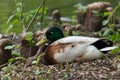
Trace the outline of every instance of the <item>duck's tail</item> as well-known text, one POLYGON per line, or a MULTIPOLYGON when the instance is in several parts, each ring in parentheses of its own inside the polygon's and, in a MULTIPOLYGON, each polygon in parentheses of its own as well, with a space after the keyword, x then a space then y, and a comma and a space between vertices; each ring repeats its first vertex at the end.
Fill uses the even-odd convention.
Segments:
POLYGON ((115 46, 111 47, 106 47, 99 50, 103 52, 105 51, 109 51, 114 49, 118 47, 119 46, 115 46))
POLYGON ((104 53, 108 53, 107 52, 114 49, 118 47, 119 46, 113 46, 113 42, 109 40, 103 39, 101 39, 91 44, 92 45, 93 45, 102 52, 104 53))

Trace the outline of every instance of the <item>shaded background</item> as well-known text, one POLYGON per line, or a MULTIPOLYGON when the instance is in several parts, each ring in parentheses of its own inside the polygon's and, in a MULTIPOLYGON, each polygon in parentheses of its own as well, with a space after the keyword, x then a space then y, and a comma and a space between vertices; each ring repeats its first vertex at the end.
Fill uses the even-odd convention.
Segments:
MULTIPOLYGON (((46 0, 46 4, 49 10, 49 12, 51 12, 56 9, 59 9, 61 11, 62 15, 62 17, 71 19, 73 15, 74 16, 77 14, 75 13, 76 7, 75 9, 74 5, 80 3, 84 5, 86 5, 93 2, 97 2, 98 0, 46 0)), ((13 11, 14 11, 16 6, 15 5, 15 1, 13 0, 0 0, 1 1, 0 6, 0 28, 5 21, 6 23, 6 21, 11 14, 12 16, 13 11)), ((25 3, 24 10, 24 11, 28 11, 32 9, 35 9, 40 5, 41 1, 39 0, 24 0, 24 5, 25 3)), ((119 1, 120 0, 99 0, 101 1, 106 1, 111 3, 113 7, 117 6, 119 1)), ((18 28, 17 28, 16 31, 20 29, 18 28)), ((120 12, 119 10, 118 13, 120 12)), ((1 29, 0 31, 1 33, 1 29)))

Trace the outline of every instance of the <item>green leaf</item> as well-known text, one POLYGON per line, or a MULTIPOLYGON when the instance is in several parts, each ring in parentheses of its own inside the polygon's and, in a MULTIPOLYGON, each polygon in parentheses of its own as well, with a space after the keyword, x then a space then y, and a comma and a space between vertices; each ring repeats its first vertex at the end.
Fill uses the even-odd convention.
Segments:
POLYGON ((12 80, 10 76, 9 75, 8 80, 12 80))
POLYGON ((4 72, 6 72, 8 69, 8 67, 3 67, 2 70, 4 72))
POLYGON ((120 34, 118 32, 114 32, 114 34, 110 36, 110 39, 115 42, 119 42, 120 40, 120 34))
POLYGON ((110 16, 112 12, 104 12, 103 17, 110 16))
POLYGON ((109 29, 107 29, 103 34, 103 36, 107 36, 111 30, 109 29))
POLYGON ((22 6, 22 4, 23 3, 19 2, 15 5, 18 6, 22 6))
POLYGON ((15 51, 11 51, 13 52, 11 53, 17 57, 20 57, 20 55, 21 57, 20 52, 15 51))
POLYGON ((64 75, 65 78, 67 79, 69 76, 69 74, 65 72, 64 75))
POLYGON ((107 25, 109 21, 107 20, 105 20, 102 22, 103 26, 107 25))
POLYGON ((31 64, 36 64, 38 62, 35 60, 31 62, 33 63, 31 64))
POLYGON ((84 13, 88 10, 87 9, 85 5, 84 7, 81 3, 79 3, 73 6, 76 8, 79 8, 77 9, 84 13))
POLYGON ((16 16, 14 15, 12 15, 8 18, 7 23, 7 24, 11 22, 10 21, 16 16))
POLYGON ((10 25, 9 25, 6 31, 6 33, 8 33, 10 29, 14 28, 13 27, 13 24, 12 24, 10 25))
POLYGON ((33 33, 31 32, 27 32, 26 35, 26 40, 30 42, 30 43, 34 42, 32 41, 33 37, 33 33))
POLYGON ((96 14, 99 14, 99 11, 95 10, 91 11, 96 14))
POLYGON ((11 65, 15 60, 16 59, 12 58, 10 59, 9 59, 8 63, 9 61, 9 65, 11 65))
POLYGON ((16 13, 20 13, 21 9, 20 7, 17 7, 16 11, 18 12, 16 13))
POLYGON ((119 50, 120 52, 120 46, 116 48, 111 51, 112 54, 114 54, 118 52, 119 50))
POLYGON ((2 76, 0 79, 1 80, 12 80, 10 76, 6 77, 2 76))
POLYGON ((35 71, 34 72, 35 75, 39 75, 41 73, 39 69, 38 69, 35 71))
POLYGON ((8 45, 10 46, 6 46, 5 49, 12 49, 16 46, 14 45, 8 45))
POLYGON ((118 64, 117 68, 120 69, 120 64, 118 64))
POLYGON ((7 80, 6 77, 2 76, 0 80, 7 80))
POLYGON ((15 47, 16 49, 20 48, 20 45, 15 45, 15 47))

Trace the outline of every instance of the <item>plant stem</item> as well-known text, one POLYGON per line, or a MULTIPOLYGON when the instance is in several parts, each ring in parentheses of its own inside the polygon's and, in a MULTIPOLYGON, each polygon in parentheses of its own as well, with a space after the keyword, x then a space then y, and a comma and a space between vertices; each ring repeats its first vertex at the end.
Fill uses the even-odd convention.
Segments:
POLYGON ((115 12, 120 6, 120 3, 119 3, 112 12, 108 18, 108 23, 115 12))
POLYGON ((25 32, 25 24, 23 20, 23 11, 24 7, 23 4, 23 0, 21 0, 21 7, 20 18, 19 18, 23 26, 23 32, 25 32))
POLYGON ((26 33, 28 31, 31 25, 34 21, 39 11, 43 6, 45 4, 45 0, 42 0, 42 2, 38 8, 32 19, 28 25, 26 29, 26 33))
POLYGON ((44 3, 41 14, 41 18, 40 22, 43 22, 44 12, 45 7, 45 3, 44 3))
POLYGON ((22 20, 23 14, 23 0, 21 0, 21 9, 20 16, 20 20, 22 20))

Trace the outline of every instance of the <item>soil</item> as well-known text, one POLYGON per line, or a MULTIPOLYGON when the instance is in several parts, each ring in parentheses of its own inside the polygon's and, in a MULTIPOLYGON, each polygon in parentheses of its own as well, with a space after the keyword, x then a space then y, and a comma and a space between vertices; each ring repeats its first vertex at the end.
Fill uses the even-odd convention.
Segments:
POLYGON ((79 62, 71 63, 62 64, 50 65, 44 65, 40 63, 37 65, 32 65, 28 67, 26 65, 24 61, 17 61, 13 64, 11 66, 7 67, 7 70, 4 69, 5 67, 2 68, 0 72, 0 76, 1 80, 3 77, 7 79, 3 79, 5 80, 10 80, 9 78, 11 78, 11 80, 116 80, 120 80, 120 56, 118 55, 108 54, 104 57, 96 60, 90 61, 79 62))

